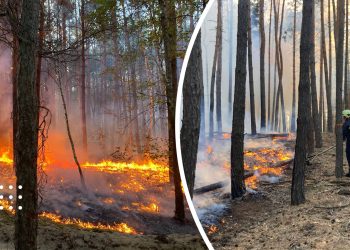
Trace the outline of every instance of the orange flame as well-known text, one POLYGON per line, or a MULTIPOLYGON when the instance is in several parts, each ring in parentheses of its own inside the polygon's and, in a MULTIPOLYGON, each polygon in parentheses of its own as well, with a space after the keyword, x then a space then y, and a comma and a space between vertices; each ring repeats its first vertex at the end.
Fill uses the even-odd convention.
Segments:
POLYGON ((80 219, 63 218, 59 215, 51 213, 44 212, 39 215, 39 216, 43 218, 46 218, 56 223, 60 224, 69 225, 73 225, 77 226, 81 228, 89 229, 93 229, 106 230, 115 231, 128 234, 140 234, 134 228, 130 226, 125 223, 122 223, 110 225, 98 223, 96 224, 79 220, 80 219))
POLYGON ((0 164, 11 165, 13 164, 13 159, 10 158, 9 155, 10 152, 9 151, 5 151, 5 153, 4 151, 0 157, 0 164))

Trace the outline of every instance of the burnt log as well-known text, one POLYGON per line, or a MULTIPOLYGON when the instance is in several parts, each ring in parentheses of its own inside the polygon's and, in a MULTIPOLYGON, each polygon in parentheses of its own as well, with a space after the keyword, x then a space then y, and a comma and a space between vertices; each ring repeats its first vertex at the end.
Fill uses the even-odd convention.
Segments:
MULTIPOLYGON (((198 195, 202 194, 219 189, 224 187, 228 185, 229 185, 230 182, 228 181, 221 181, 205 186, 204 186, 200 188, 195 189, 193 193, 194 195, 198 195)), ((244 175, 244 179, 246 179, 253 176, 254 174, 254 172, 246 172, 244 175)))
POLYGON ((288 165, 294 161, 294 158, 291 159, 282 161, 281 161, 273 164, 268 167, 277 168, 282 167, 288 165))

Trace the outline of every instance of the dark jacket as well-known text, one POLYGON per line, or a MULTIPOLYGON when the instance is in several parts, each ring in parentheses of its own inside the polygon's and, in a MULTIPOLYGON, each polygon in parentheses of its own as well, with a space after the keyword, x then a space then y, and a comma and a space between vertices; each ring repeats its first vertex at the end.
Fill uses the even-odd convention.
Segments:
POLYGON ((348 119, 344 122, 343 127, 343 140, 346 140, 346 149, 347 151, 350 150, 350 119, 348 119))

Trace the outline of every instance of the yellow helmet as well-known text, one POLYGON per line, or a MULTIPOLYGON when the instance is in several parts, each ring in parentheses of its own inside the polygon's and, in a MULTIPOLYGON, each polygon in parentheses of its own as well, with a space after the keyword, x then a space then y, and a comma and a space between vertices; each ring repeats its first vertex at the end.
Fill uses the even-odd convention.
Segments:
POLYGON ((343 110, 342 113, 343 117, 348 118, 350 118, 350 110, 343 110))

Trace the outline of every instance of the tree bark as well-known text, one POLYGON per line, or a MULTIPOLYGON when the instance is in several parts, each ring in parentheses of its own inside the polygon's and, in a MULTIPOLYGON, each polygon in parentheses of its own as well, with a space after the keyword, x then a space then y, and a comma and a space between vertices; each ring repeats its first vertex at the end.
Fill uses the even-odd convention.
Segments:
POLYGON ((330 0, 328 0, 328 25, 329 33, 328 31, 329 38, 328 36, 329 46, 329 73, 328 84, 326 84, 326 88, 327 106, 327 128, 328 132, 333 132, 333 120, 332 101, 332 52, 332 41, 331 14, 331 7, 330 0))
POLYGON ((170 170, 173 174, 173 178, 175 189, 175 219, 182 221, 185 221, 185 213, 183 195, 179 170, 177 159, 175 141, 175 108, 176 102, 177 80, 177 68, 176 47, 177 43, 176 24, 176 17, 175 4, 173 0, 159 0, 159 3, 161 11, 161 27, 165 53, 166 77, 166 90, 168 111, 169 153, 169 160, 170 170))
POLYGON ((346 5, 345 10, 346 8, 345 21, 345 32, 346 36, 345 41, 345 57, 344 78, 344 105, 345 109, 348 109, 349 107, 349 102, 348 83, 348 11, 348 0, 346 0, 346 5))
POLYGON ((266 127, 266 111, 265 82, 265 43, 264 12, 264 0, 259 0, 259 21, 260 41, 260 86, 261 106, 261 130, 265 131, 266 127))
MULTIPOLYGON (((137 92, 136 71, 135 64, 136 63, 131 60, 129 60, 130 66, 130 78, 131 82, 132 100, 132 114, 134 122, 133 123, 133 130, 135 135, 135 139, 136 147, 138 154, 141 154, 142 151, 140 141, 139 125, 138 108, 137 92)), ((124 27, 125 41, 128 52, 131 56, 128 57, 133 60, 133 53, 129 35, 128 23, 126 15, 126 11, 125 7, 124 0, 121 1, 123 12, 124 27)))
POLYGON ((37 94, 36 73, 38 47, 38 36, 40 5, 40 0, 27 0, 22 2, 21 18, 18 33, 13 35, 18 37, 19 47, 17 80, 16 97, 16 110, 14 110, 16 120, 15 136, 14 163, 16 174, 16 181, 17 193, 23 196, 22 200, 16 204, 15 227, 15 248, 19 250, 33 249, 37 249, 37 231, 38 225, 37 204, 38 200, 37 179, 38 134, 39 99, 37 94), (22 211, 18 208, 22 205, 22 211), (18 186, 22 186, 21 190, 18 186))
POLYGON ((272 21, 271 23, 272 17, 272 1, 271 1, 270 5, 270 9, 269 26, 269 35, 268 54, 268 108, 267 106, 268 112, 268 120, 269 128, 271 128, 271 107, 271 33, 272 21))
POLYGON ((181 148, 183 164, 186 178, 187 186, 192 198, 193 195, 195 176, 197 157, 201 115, 200 111, 201 93, 201 86, 203 83, 203 77, 201 45, 201 33, 199 32, 193 47, 191 53, 186 70, 183 88, 183 116, 181 132, 181 148))
POLYGON ((86 68, 85 47, 85 35, 86 31, 85 26, 85 0, 81 0, 81 8, 80 12, 81 16, 81 36, 82 34, 81 43, 81 99, 81 109, 82 135, 83 149, 86 154, 87 152, 87 136, 86 115, 86 68))
POLYGON ((233 1, 228 1, 229 3, 228 13, 229 17, 228 20, 229 24, 228 22, 229 42, 229 85, 228 101, 231 109, 232 105, 232 96, 233 70, 230 69, 233 69, 233 23, 232 25, 233 19, 233 1))
POLYGON ((293 86, 292 101, 292 105, 291 124, 291 132, 295 132, 296 130, 296 14, 297 4, 297 0, 294 0, 294 4, 293 27, 293 86))
POLYGON ((337 23, 336 27, 338 28, 337 32, 337 36, 336 57, 336 130, 336 155, 335 174, 338 179, 343 176, 343 146, 342 123, 342 110, 343 106, 342 101, 342 96, 343 74, 343 69, 344 63, 343 65, 344 53, 344 0, 337 0, 337 23))
POLYGON ((307 134, 307 115, 306 110, 310 101, 310 69, 311 47, 310 41, 311 39, 312 20, 314 0, 303 1, 303 11, 300 46, 300 65, 299 90, 298 112, 297 127, 297 133, 295 151, 295 157, 292 178, 291 201, 291 205, 299 205, 305 201, 304 186, 305 172, 306 148, 307 140, 306 142, 307 134))
POLYGON ((256 128, 255 109, 255 103, 254 88, 254 84, 253 73, 254 75, 253 69, 252 50, 252 46, 251 27, 251 18, 250 7, 249 5, 249 10, 248 29, 248 59, 249 79, 249 83, 250 99, 250 103, 251 123, 251 131, 252 135, 256 135, 256 128))
POLYGON ((233 109, 232 131, 231 140, 231 198, 233 199, 238 197, 242 197, 246 190, 244 180, 244 157, 243 153, 244 145, 244 128, 245 106, 245 94, 246 84, 247 48, 249 13, 250 0, 238 0, 238 18, 237 41, 236 59, 235 80, 235 87, 233 109))
POLYGON ((222 0, 217 0, 218 6, 218 18, 217 23, 218 41, 218 53, 217 64, 216 85, 216 114, 217 128, 217 132, 220 133, 222 132, 222 124, 221 103, 221 90, 222 60, 222 35, 223 31, 222 22, 222 0))
MULTIPOLYGON (((316 80, 315 58, 315 11, 313 11, 312 21, 311 40, 310 42, 311 46, 310 70, 311 72, 310 76, 311 78, 311 94, 312 106, 311 104, 312 110, 312 119, 314 131, 314 135, 315 147, 317 148, 321 148, 322 146, 321 124, 321 121, 318 109, 317 91, 316 80)), ((313 10, 315 10, 315 6, 313 6, 313 10)))
POLYGON ((216 38, 215 48, 214 55, 212 70, 211 75, 210 95, 210 105, 209 110, 210 108, 209 115, 209 140, 213 140, 214 130, 214 93, 215 81, 217 66, 218 57, 219 49, 220 30, 219 27, 219 19, 222 17, 219 17, 219 13, 218 12, 217 19, 216 38))

